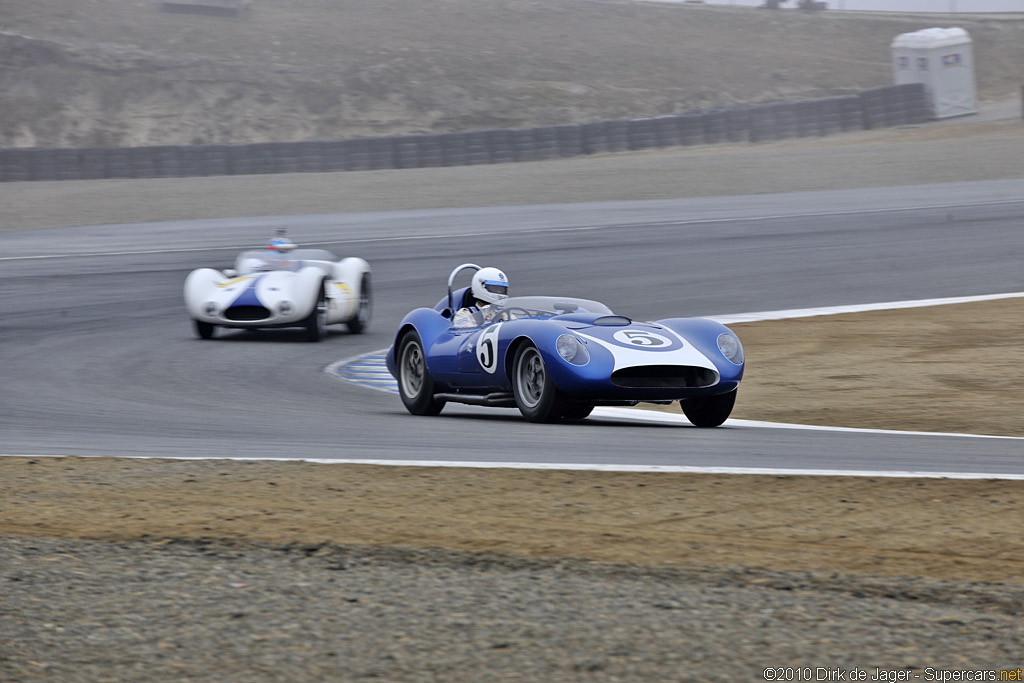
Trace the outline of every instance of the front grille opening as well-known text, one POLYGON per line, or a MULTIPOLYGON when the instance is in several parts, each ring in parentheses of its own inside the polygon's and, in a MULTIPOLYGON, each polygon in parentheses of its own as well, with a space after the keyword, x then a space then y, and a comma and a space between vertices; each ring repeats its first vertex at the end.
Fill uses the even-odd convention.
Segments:
POLYGON ((700 388, 714 385, 719 379, 718 373, 714 370, 692 366, 659 365, 624 368, 613 372, 611 379, 614 385, 626 388, 700 388))
POLYGON ((262 306, 242 305, 244 306, 234 306, 225 310, 224 315, 228 320, 237 321, 255 321, 264 320, 270 317, 270 310, 262 306))

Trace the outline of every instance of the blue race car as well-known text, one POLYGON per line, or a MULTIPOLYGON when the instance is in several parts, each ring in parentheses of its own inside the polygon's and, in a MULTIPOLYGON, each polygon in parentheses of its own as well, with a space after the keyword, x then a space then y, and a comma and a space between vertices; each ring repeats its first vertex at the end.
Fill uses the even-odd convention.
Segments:
POLYGON ((447 402, 499 407, 518 407, 523 416, 534 423, 585 419, 597 405, 635 405, 642 402, 667 404, 678 400, 686 417, 699 428, 720 426, 731 413, 744 369, 743 349, 737 336, 723 324, 700 318, 673 318, 652 322, 638 322, 614 313, 600 302, 576 298, 541 296, 511 297, 494 306, 493 317, 465 326, 457 325, 455 311, 465 308, 470 298, 470 287, 452 291, 454 278, 461 270, 481 268, 473 264, 463 264, 450 273, 447 295, 432 308, 417 308, 404 317, 386 359, 388 370, 395 377, 404 406, 414 415, 438 415, 447 402))

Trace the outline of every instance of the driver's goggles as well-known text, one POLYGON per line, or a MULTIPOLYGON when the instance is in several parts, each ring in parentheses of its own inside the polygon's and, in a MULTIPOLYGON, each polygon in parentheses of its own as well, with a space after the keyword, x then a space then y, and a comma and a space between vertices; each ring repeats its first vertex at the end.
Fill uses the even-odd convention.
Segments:
POLYGON ((484 282, 484 289, 491 293, 507 295, 508 288, 507 285, 494 282, 484 282))

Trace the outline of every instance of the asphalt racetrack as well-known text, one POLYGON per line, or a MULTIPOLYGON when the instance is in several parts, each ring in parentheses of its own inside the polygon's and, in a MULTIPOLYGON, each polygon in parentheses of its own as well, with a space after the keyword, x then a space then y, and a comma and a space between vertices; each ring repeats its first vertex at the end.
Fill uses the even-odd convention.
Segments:
POLYGON ((469 261, 504 268, 516 294, 563 294, 597 299, 638 320, 1010 292, 1024 290, 1020 228, 1024 221, 1024 180, 1010 180, 866 190, 637 202, 216 220, 15 231, 0 234, 0 285, 2 289, 0 426, 2 454, 301 458, 614 464, 1024 474, 1020 440, 728 427, 711 430, 593 418, 580 424, 536 425, 523 422, 517 411, 449 405, 438 418, 410 417, 395 396, 339 382, 322 371, 336 360, 387 347, 401 317, 415 306, 432 305, 444 294, 447 274, 454 265, 469 261), (356 336, 337 328, 323 344, 302 343, 298 331, 221 332, 214 341, 197 341, 184 311, 181 289, 186 273, 199 266, 228 267, 238 250, 262 243, 280 226, 297 242, 367 259, 374 269, 374 317, 367 334, 356 336))

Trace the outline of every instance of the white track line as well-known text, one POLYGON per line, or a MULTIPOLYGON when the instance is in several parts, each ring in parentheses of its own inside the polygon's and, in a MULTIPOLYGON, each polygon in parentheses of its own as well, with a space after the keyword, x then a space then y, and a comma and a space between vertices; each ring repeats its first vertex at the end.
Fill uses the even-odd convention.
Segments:
POLYGON ((705 316, 723 324, 730 324, 771 320, 779 320, 828 315, 937 306, 1024 297, 1024 292, 1006 293, 971 296, 886 302, 814 308, 796 309, 712 316, 705 316))
MULTIPOLYGON (((995 439, 1024 440, 1024 437, 946 432, 934 432, 827 426, 771 422, 730 418, 725 426, 733 428, 782 429, 892 435, 907 436, 951 437, 995 439)), ((687 426, 691 424, 682 414, 678 414, 646 409, 614 407, 600 407, 595 409, 593 415, 606 418, 645 422, 676 424, 687 426)))
MULTIPOLYGON (((517 469, 653 473, 797 476, 899 478, 1024 480, 1024 474, 940 472, 922 471, 885 471, 822 469, 794 469, 644 465, 510 462, 346 459, 223 456, 207 457, 172 456, 115 456, 121 459, 147 460, 152 459, 181 461, 198 460, 218 460, 256 462, 297 462, 335 465, 340 464, 377 466, 497 469, 517 469)), ((86 458, 104 458, 112 456, 88 456, 57 454, 40 455, 36 454, 0 454, 0 457, 49 458, 81 457, 86 458)))

